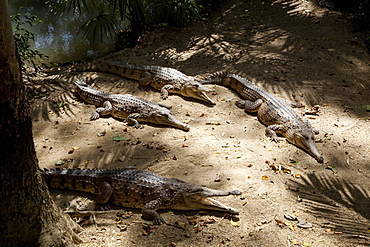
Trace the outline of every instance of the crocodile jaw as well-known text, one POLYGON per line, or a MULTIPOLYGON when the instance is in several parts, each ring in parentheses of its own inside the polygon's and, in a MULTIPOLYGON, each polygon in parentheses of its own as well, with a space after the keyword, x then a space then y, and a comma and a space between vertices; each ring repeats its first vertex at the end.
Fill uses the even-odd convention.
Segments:
POLYGON ((192 196, 187 198, 186 197, 185 201, 188 207, 188 210, 202 210, 221 211, 226 212, 234 214, 239 214, 239 210, 231 207, 229 207, 216 200, 212 198, 206 198, 199 196, 192 196))
POLYGON ((210 197, 217 197, 233 195, 240 195, 243 193, 237 190, 227 191, 223 191, 211 189, 204 186, 195 185, 193 184, 189 184, 186 192, 182 194, 182 198, 177 205, 174 205, 174 209, 185 210, 206 210, 221 211, 230 213, 234 214, 238 214, 240 210, 225 205, 222 203, 210 197))
POLYGON ((294 133, 293 140, 287 140, 308 152, 309 154, 315 158, 318 163, 323 163, 324 159, 322 156, 318 151, 316 147, 315 140, 313 133, 308 134, 294 133))
POLYGON ((188 125, 181 122, 175 118, 169 110, 165 109, 164 109, 159 112, 157 112, 154 114, 152 123, 171 126, 188 131, 190 130, 190 127, 188 125))
POLYGON ((207 92, 213 92, 216 90, 207 88, 206 87, 197 82, 193 82, 195 83, 189 83, 185 85, 181 91, 181 94, 184 96, 197 99, 213 105, 217 104, 211 99, 209 97, 206 93, 207 92))

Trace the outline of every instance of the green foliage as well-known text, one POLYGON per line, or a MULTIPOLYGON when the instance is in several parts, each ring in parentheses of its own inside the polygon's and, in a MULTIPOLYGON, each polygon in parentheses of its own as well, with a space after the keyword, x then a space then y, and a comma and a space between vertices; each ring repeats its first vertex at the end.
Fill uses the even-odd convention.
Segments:
MULTIPOLYGON (((129 33, 123 33, 122 37, 130 37, 129 40, 134 40, 141 36, 144 29, 148 24, 162 24, 180 27, 201 18, 203 11, 203 4, 198 4, 198 0, 109 0, 105 1, 99 0, 93 0, 86 2, 86 0, 64 0, 54 1, 50 0, 47 3, 54 12, 67 12, 78 11, 79 14, 96 12, 97 14, 81 26, 81 33, 84 37, 94 41, 99 37, 100 43, 106 37, 113 37, 117 34, 119 29, 123 29, 130 30, 129 33), (119 27, 123 24, 123 28, 119 27)), ((205 1, 201 2, 208 2, 211 0, 205 1)))
POLYGON ((103 43, 103 39, 107 36, 111 36, 109 37, 114 38, 118 31, 116 21, 114 16, 107 14, 101 13, 84 23, 81 28, 81 32, 83 36, 94 42, 98 36, 100 37, 99 41, 103 43))
POLYGON ((191 22, 201 18, 202 9, 203 7, 202 5, 198 5, 196 1, 192 0, 168 0, 170 1, 162 0, 153 0, 147 2, 151 2, 147 4, 148 11, 148 15, 150 19, 153 23, 165 23, 169 25, 174 26, 180 27, 185 25, 191 22))
POLYGON ((31 42, 35 40, 35 37, 33 33, 24 28, 24 25, 34 26, 38 23, 42 23, 42 20, 37 17, 36 15, 32 15, 28 13, 23 14, 19 13, 16 15, 12 15, 11 18, 15 24, 14 28, 15 34, 14 33, 15 42, 17 46, 18 53, 21 58, 21 63, 22 71, 25 72, 26 70, 26 64, 32 64, 36 71, 38 70, 37 62, 41 62, 44 64, 46 64, 42 62, 46 62, 50 63, 47 56, 38 51, 31 48, 31 42))

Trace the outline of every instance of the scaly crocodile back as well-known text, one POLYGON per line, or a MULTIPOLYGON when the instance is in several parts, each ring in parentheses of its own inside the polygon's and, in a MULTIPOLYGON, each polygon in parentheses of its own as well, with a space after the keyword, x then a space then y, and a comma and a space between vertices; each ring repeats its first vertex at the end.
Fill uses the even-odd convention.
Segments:
POLYGON ((140 208, 148 202, 159 196, 163 190, 163 185, 168 179, 148 171, 139 170, 130 166, 129 168, 116 169, 112 170, 98 169, 45 169, 40 171, 49 187, 55 189, 65 189, 79 191, 94 194, 99 194, 99 183, 109 183, 113 189, 113 193, 110 199, 113 204, 129 207, 140 208))
POLYGON ((289 106, 278 99, 274 96, 263 90, 252 83, 248 80, 244 78, 234 74, 221 73, 217 73, 212 75, 208 78, 202 81, 202 83, 207 84, 216 84, 228 87, 236 91, 246 100, 253 102, 259 99, 263 100, 266 105, 258 113, 258 115, 263 122, 268 125, 278 122, 283 119, 286 119, 283 121, 294 121, 300 119, 299 115, 289 106), (263 118, 259 116, 266 116, 263 118))
POLYGON ((75 83, 77 87, 77 92, 82 99, 91 104, 98 106, 102 106, 105 101, 107 101, 111 94, 103 92, 97 90, 90 87, 81 79, 77 79, 75 83))
POLYGON ((189 77, 183 73, 175 69, 166 67, 158 66, 146 66, 134 65, 122 63, 111 61, 96 60, 92 62, 83 63, 75 66, 73 70, 78 71, 95 71, 106 72, 124 77, 125 78, 131 79, 139 81, 145 77, 145 73, 149 73, 152 79, 151 86, 157 89, 161 89, 166 83, 178 81, 179 82, 185 82, 189 80, 189 77))

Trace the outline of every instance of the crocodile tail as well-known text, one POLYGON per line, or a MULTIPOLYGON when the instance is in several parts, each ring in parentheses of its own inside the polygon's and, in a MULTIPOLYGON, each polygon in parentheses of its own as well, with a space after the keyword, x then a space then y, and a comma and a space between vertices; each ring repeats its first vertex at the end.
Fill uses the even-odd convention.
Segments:
POLYGON ((228 76, 228 72, 226 71, 221 71, 223 72, 218 72, 214 73, 202 80, 201 81, 202 84, 219 84, 223 85, 225 83, 223 83, 227 77, 228 76))
POLYGON ((77 86, 79 86, 88 87, 88 86, 85 81, 81 78, 77 78, 75 84, 77 86))

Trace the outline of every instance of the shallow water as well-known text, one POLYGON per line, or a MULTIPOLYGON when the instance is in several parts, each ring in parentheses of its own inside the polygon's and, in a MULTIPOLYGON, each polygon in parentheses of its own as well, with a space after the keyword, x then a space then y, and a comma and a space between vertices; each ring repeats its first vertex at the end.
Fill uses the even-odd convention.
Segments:
POLYGON ((51 61, 60 63, 81 60, 90 60, 98 57, 113 51, 115 47, 113 39, 107 38, 103 44, 96 42, 94 43, 84 38, 79 32, 81 26, 90 17, 87 15, 80 15, 76 10, 72 13, 60 15, 60 13, 56 14, 52 13, 47 5, 43 1, 33 0, 14 0, 9 3, 10 13, 12 14, 16 14, 20 11, 29 13, 33 15, 37 15, 43 22, 31 27, 27 24, 22 27, 35 33, 35 41, 33 47, 49 57, 51 61))

